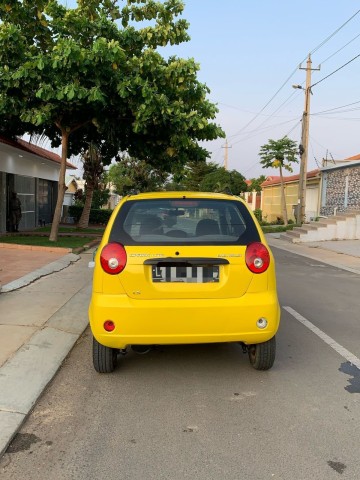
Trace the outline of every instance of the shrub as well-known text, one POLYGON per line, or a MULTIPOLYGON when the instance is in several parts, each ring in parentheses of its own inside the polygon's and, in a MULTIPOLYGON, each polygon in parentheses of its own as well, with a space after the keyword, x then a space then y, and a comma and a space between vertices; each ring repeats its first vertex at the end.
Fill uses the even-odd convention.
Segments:
POLYGON ((260 209, 255 209, 253 213, 254 213, 255 216, 259 222, 262 222, 262 210, 260 209))
POLYGON ((109 209, 92 209, 91 208, 90 213, 89 223, 94 224, 102 225, 106 225, 107 224, 109 220, 113 210, 109 209))
MULTIPOLYGON (((92 224, 105 225, 107 224, 112 213, 112 209, 91 209, 90 212, 89 223, 92 224)), ((78 223, 82 213, 83 207, 79 205, 71 205, 69 208, 69 216, 73 217, 75 223, 78 223)))

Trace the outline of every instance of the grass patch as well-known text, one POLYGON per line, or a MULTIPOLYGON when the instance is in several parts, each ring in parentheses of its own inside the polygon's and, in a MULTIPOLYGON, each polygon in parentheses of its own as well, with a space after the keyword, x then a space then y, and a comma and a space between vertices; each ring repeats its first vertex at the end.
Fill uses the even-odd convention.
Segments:
POLYGON ((291 224, 286 226, 282 225, 278 225, 264 226, 261 227, 263 231, 263 233, 272 233, 285 232, 290 230, 299 225, 293 224, 291 224))
MULTIPOLYGON (((60 226, 58 231, 65 234, 68 233, 73 233, 82 234, 86 235, 87 233, 92 234, 97 234, 102 235, 104 231, 104 227, 100 227, 96 228, 95 227, 83 229, 79 229, 75 227, 68 227, 60 226)), ((41 233, 50 233, 51 229, 51 226, 44 226, 46 227, 41 227, 36 229, 35 231, 41 233)))
POLYGON ((49 241, 48 237, 42 236, 36 236, 8 235, 6 236, 0 236, 0 243, 17 244, 24 245, 37 246, 56 247, 67 248, 72 249, 82 247, 95 239, 92 237, 58 237, 58 242, 53 242, 49 241))

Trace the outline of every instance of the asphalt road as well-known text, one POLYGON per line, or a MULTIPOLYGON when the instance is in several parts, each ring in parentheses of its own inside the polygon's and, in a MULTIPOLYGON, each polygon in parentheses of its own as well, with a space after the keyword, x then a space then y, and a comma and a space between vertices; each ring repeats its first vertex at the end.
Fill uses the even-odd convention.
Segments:
POLYGON ((359 309, 360 276, 273 248, 276 257, 280 302, 283 308, 276 363, 270 372, 258 372, 250 367, 247 357, 236 344, 227 344, 162 347, 142 356, 130 353, 122 359, 119 368, 111 375, 97 375, 91 364, 91 334, 86 331, 41 399, 0 462, 0 476, 2 480, 25 478, 29 480, 88 479, 196 479, 263 480, 267 479, 304 480, 360 479, 360 370, 350 364, 349 359, 360 362, 360 334, 359 309))

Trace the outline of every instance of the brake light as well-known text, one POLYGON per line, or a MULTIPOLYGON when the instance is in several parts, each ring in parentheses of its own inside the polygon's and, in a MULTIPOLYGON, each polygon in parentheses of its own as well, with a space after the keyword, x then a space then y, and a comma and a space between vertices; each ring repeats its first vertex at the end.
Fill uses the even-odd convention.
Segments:
POLYGON ((261 242, 255 242, 248 245, 246 250, 245 257, 246 264, 250 271, 254 273, 262 273, 266 271, 269 266, 270 262, 270 255, 268 249, 261 242))
POLYGON ((108 244, 102 249, 100 257, 100 262, 103 269, 106 273, 113 275, 120 273, 125 268, 127 261, 127 255, 124 247, 121 243, 113 242, 108 244))

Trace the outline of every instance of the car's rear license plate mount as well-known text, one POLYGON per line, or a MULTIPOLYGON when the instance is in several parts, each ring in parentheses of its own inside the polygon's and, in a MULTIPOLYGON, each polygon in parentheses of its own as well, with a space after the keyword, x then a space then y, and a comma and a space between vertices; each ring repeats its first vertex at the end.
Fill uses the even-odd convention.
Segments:
POLYGON ((218 265, 189 266, 169 265, 165 266, 161 264, 156 266, 152 266, 152 281, 156 283, 218 283, 220 274, 219 267, 218 265))

